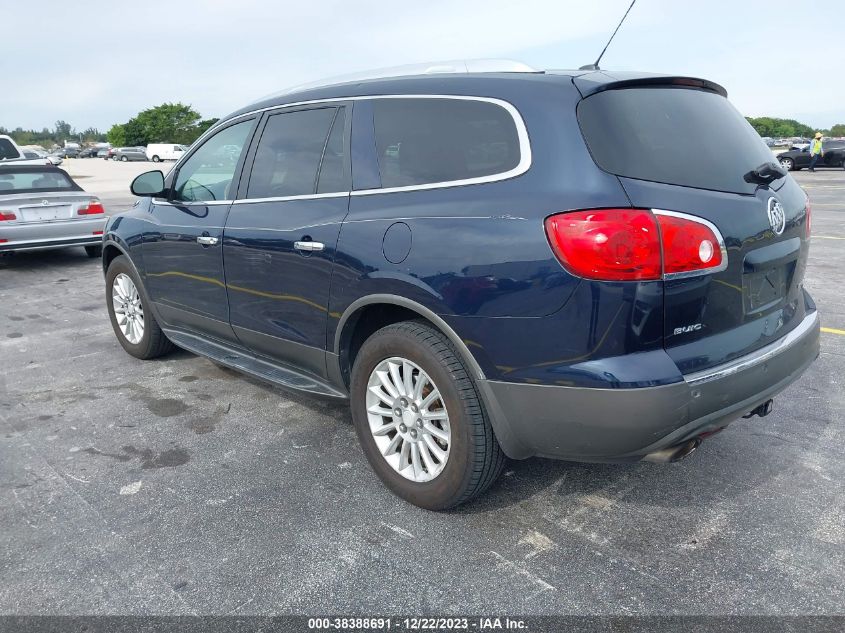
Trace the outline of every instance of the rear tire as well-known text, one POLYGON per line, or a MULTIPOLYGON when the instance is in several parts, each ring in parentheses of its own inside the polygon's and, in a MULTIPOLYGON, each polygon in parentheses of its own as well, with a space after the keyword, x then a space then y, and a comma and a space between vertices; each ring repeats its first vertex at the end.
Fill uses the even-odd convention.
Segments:
POLYGON ((118 341, 127 353, 137 358, 145 360, 155 358, 169 353, 175 347, 162 331, 154 317, 150 308, 151 303, 139 278, 134 268, 129 262, 126 256, 118 256, 110 263, 106 275, 106 302, 112 326, 118 341), (130 279, 132 288, 137 289, 138 299, 137 307, 141 307, 143 330, 141 335, 137 341, 130 340, 115 313, 116 303, 120 303, 120 297, 115 288, 115 280, 120 277, 124 282, 126 278, 130 279))
POLYGON ((127 162, 128 161, 128 157, 124 155, 125 156, 121 156, 120 160, 123 162, 127 162))
MULTIPOLYGON (((485 491, 501 473, 506 460, 488 420, 471 375, 448 338, 425 321, 408 321, 385 326, 365 341, 356 357, 351 378, 351 405, 353 421, 364 452, 372 468, 390 490, 410 503, 431 510, 445 510, 466 502, 485 491), (368 403, 368 394, 373 400, 374 381, 380 381, 378 374, 390 362, 401 368, 401 381, 395 403, 387 404, 381 396, 375 396, 376 404, 368 403), (440 396, 426 405, 425 399, 435 391, 439 391, 440 396), (426 385, 414 398, 414 383, 426 385), (423 437, 432 424, 439 433, 423 437), (409 371, 411 387, 404 387, 405 373, 409 371), (404 443, 409 443, 408 453, 400 452, 404 443), (429 382, 420 383, 423 375, 429 382), (432 417, 442 419, 433 423, 432 417), (373 429, 382 429, 375 435, 373 429)), ((390 394, 385 387, 381 395, 390 394)))
POLYGON ((102 245, 93 245, 91 246, 85 246, 85 252, 89 258, 100 258, 102 255, 102 245))
POLYGON ((157 163, 161 161, 160 160, 159 156, 155 155, 152 158, 152 162, 153 162, 157 163))

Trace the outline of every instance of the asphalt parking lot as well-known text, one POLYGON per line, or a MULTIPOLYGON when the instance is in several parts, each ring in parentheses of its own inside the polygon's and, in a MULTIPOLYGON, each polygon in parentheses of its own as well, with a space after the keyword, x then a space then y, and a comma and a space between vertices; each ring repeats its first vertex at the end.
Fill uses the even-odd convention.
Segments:
MULTIPOLYGON (((429 513, 398 500, 381 485, 361 455, 347 408, 293 396, 182 351, 149 363, 130 358, 119 346, 108 322, 100 264, 80 248, 0 257, 0 613, 29 614, 286 614, 705 614, 842 614, 845 610, 845 425, 841 416, 845 408, 845 301, 841 291, 845 257, 845 170, 795 174, 812 198, 814 234, 806 282, 820 309, 824 328, 821 356, 802 379, 777 398, 771 416, 740 421, 709 440, 690 458, 677 464, 594 465, 535 460, 510 463, 500 481, 480 500, 450 513, 429 513)), ((118 190, 96 188, 103 175, 79 179, 81 186, 103 196, 111 211, 132 200, 118 190)), ((146 171, 152 164, 112 164, 94 160, 68 169, 121 170, 123 188, 129 170, 146 171)))

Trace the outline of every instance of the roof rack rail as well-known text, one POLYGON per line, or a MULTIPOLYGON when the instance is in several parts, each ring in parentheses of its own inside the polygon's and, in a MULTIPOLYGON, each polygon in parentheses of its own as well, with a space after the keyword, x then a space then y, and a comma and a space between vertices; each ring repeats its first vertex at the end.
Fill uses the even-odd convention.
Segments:
POLYGON ((312 82, 300 84, 263 97, 259 101, 319 87, 377 79, 429 74, 503 73, 537 73, 537 70, 522 62, 505 59, 471 59, 467 60, 449 60, 403 65, 370 70, 345 75, 335 76, 312 82))

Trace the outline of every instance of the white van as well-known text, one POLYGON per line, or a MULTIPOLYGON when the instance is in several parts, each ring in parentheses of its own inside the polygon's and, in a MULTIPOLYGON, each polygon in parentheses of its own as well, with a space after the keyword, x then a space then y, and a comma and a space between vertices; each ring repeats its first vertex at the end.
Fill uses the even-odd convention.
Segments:
POLYGON ((187 149, 184 145, 174 144, 164 144, 158 143, 156 144, 149 144, 146 149, 146 155, 148 159, 154 162, 158 162, 166 160, 179 160, 187 149))

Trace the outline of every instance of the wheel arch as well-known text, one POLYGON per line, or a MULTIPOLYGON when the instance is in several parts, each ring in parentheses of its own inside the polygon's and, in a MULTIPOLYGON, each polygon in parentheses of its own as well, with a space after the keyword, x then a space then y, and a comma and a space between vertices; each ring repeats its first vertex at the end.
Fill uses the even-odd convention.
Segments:
POLYGON ((477 389, 479 397, 485 408, 499 444, 509 458, 523 459, 535 453, 525 446, 505 415, 486 379, 484 372, 464 341, 446 321, 428 308, 412 300, 397 295, 377 294, 360 298, 348 306, 340 318, 334 339, 333 352, 327 355, 329 377, 347 389, 355 351, 354 347, 356 332, 367 334, 361 337, 359 345, 373 332, 389 324, 409 319, 422 319, 444 334, 454 346, 459 356, 469 370, 477 389), (377 310, 382 310, 381 318, 371 319, 361 319, 368 315, 378 314, 377 310))
POLYGON ((398 295, 386 294, 376 294, 360 298, 348 306, 341 316, 336 330, 332 349, 335 366, 329 370, 348 387, 352 365, 360 345, 374 332, 384 326, 401 321, 416 319, 423 319, 447 336, 471 372, 474 380, 484 380, 486 375, 462 339, 446 321, 431 310, 417 302, 398 295))
POLYGON ((128 253, 114 241, 109 241, 103 244, 102 259, 103 272, 106 273, 112 261, 117 257, 122 255, 127 257, 129 259, 128 253))

